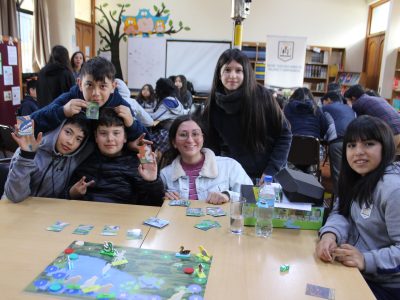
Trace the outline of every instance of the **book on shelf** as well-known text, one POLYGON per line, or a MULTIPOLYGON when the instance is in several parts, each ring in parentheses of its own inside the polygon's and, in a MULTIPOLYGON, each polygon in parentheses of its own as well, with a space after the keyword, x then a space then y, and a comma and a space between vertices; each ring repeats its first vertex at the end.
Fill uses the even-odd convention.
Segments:
POLYGON ((359 83, 361 74, 359 73, 341 72, 339 72, 337 82, 338 84, 343 85, 349 86, 354 85, 359 83))

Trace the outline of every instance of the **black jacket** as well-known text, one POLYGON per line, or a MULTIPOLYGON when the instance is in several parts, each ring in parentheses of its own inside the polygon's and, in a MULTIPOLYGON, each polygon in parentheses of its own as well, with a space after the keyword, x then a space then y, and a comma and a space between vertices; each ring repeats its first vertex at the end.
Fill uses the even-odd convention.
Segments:
POLYGON ((37 98, 39 107, 43 107, 50 103, 60 95, 65 92, 68 92, 73 85, 75 84, 75 80, 72 71, 66 67, 58 63, 49 63, 41 69, 38 76, 37 89, 37 98))
POLYGON ((77 168, 71 178, 67 194, 69 198, 69 189, 85 175, 87 181, 95 180, 95 185, 87 188, 87 192, 83 199, 92 201, 116 203, 161 206, 164 193, 163 188, 163 184, 160 178, 152 182, 145 181, 140 175, 138 171, 139 161, 134 153, 125 153, 124 155, 116 157, 106 157, 97 150, 77 168))
POLYGON ((17 112, 18 114, 18 116, 27 116, 34 112, 34 111, 38 110, 38 105, 37 101, 33 98, 31 96, 27 95, 21 102, 21 105, 17 112))

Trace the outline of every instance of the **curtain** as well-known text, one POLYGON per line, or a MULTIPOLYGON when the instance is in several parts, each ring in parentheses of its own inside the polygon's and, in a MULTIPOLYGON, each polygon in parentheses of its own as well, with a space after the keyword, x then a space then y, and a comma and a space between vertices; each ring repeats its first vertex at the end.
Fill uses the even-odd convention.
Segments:
POLYGON ((45 0, 34 0, 34 26, 33 49, 33 68, 36 73, 45 65, 49 58, 51 50, 49 28, 48 12, 47 3, 45 0))
POLYGON ((17 19, 16 2, 15 0, 0 0, 0 34, 2 35, 15 37, 19 38, 17 23, 17 19))

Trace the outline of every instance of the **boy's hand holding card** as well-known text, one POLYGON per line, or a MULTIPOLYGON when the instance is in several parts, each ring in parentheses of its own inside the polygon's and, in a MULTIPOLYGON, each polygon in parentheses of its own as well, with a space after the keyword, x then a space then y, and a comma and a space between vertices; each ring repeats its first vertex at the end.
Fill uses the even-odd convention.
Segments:
POLYGON ((139 145, 139 150, 138 157, 140 161, 141 164, 152 163, 154 162, 154 158, 152 154, 152 151, 151 146, 143 143, 142 145, 139 145))
POLYGON ((17 119, 17 123, 18 135, 21 136, 29 136, 33 135, 33 120, 28 116, 18 116, 17 119))
POLYGON ((88 102, 87 108, 86 111, 86 116, 88 119, 92 119, 97 120, 99 119, 99 103, 95 102, 88 102))

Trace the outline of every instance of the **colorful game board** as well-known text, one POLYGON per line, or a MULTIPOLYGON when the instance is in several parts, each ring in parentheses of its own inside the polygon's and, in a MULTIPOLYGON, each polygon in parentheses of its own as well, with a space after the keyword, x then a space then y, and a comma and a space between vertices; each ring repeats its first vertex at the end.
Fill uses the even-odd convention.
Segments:
POLYGON ((113 247, 111 243, 99 244, 79 241, 71 244, 40 274, 32 282, 25 290, 29 292, 69 297, 79 299, 132 299, 139 300, 177 299, 199 300, 203 299, 212 258, 201 254, 190 253, 190 256, 186 255, 178 256, 173 252, 122 247, 113 247))

